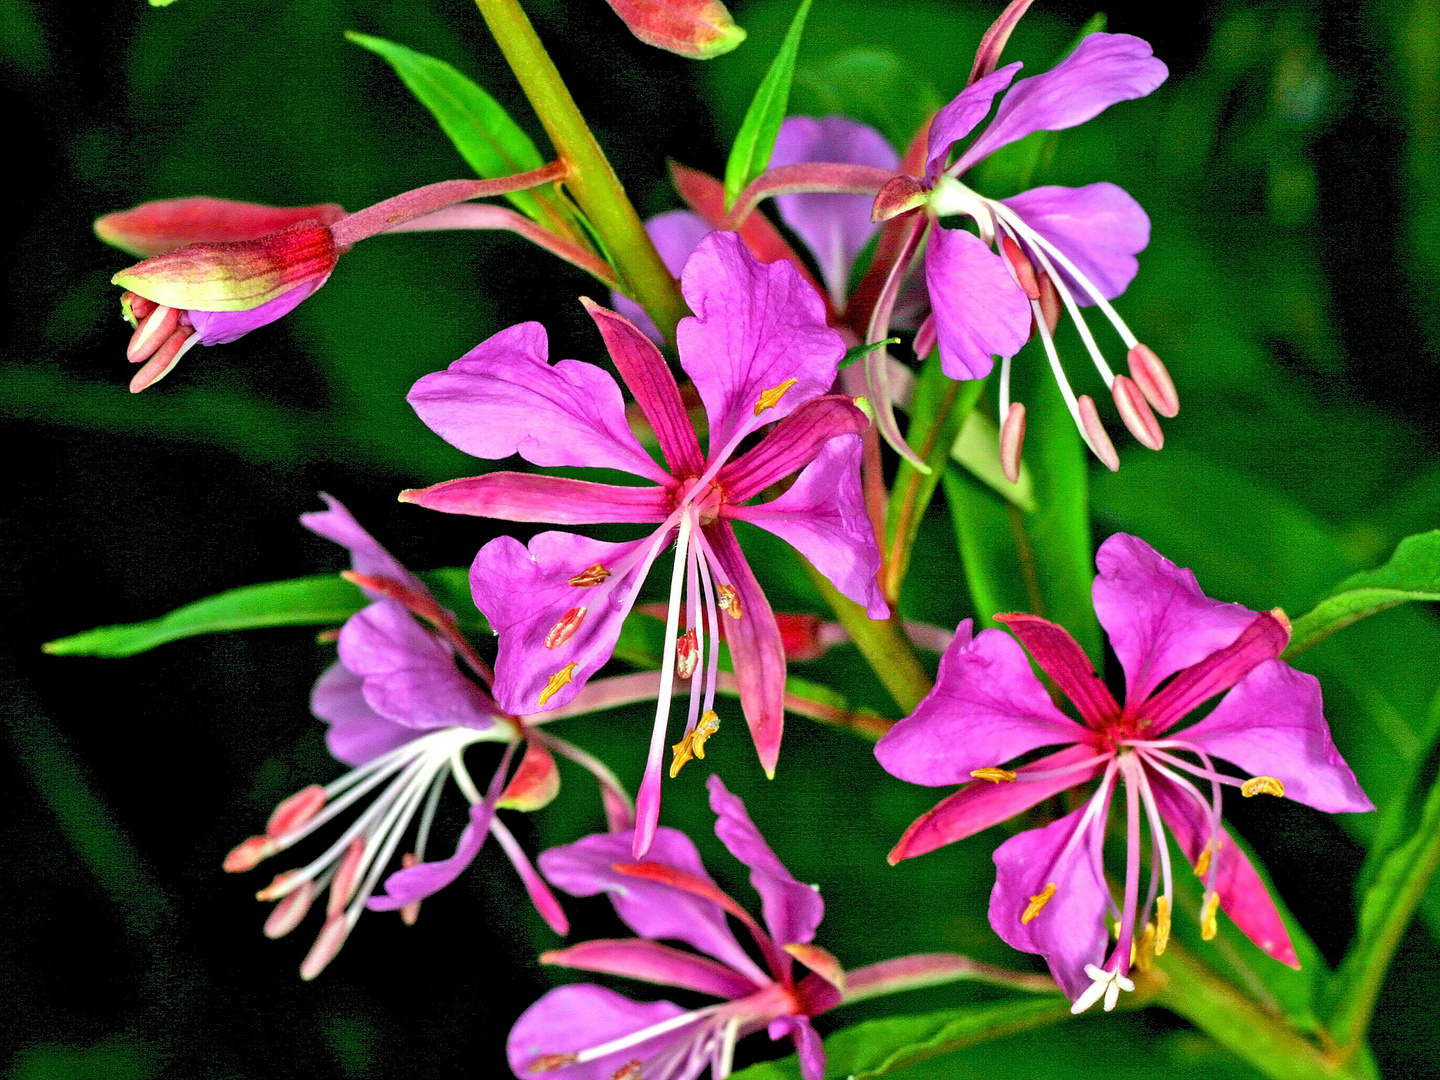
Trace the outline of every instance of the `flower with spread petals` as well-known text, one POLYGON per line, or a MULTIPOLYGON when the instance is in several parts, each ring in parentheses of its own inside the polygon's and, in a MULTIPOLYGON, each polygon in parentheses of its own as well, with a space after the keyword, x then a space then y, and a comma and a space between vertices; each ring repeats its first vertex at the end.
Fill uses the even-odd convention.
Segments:
POLYGON ((1221 824, 1221 788, 1238 787, 1243 795, 1286 796, 1328 812, 1359 812, 1374 809, 1331 740, 1318 681, 1278 660, 1290 637, 1283 612, 1258 612, 1205 597, 1193 576, 1135 537, 1117 533, 1098 551, 1093 603, 1126 675, 1125 704, 1118 703, 1073 638, 1060 626, 1026 614, 998 615, 1072 704, 1084 723, 1076 723, 1055 707, 1015 639, 996 629, 971 636, 967 620, 943 658, 936 686, 911 716, 897 724, 876 746, 876 756, 891 774, 922 785, 965 785, 911 825, 890 855, 892 863, 962 839, 1079 785, 1099 781, 1082 806, 1049 825, 1013 836, 994 852, 997 877, 990 904, 990 923, 1005 941, 1019 950, 1041 954, 1077 1013, 1103 998, 1107 1010, 1131 983, 1132 945, 1141 964, 1167 947, 1174 908, 1169 832, 1203 884, 1202 937, 1213 938, 1220 909, 1268 956, 1298 967, 1287 931, 1256 870, 1221 824), (1105 880, 1102 851, 1111 799, 1123 783, 1127 858, 1122 898, 1116 903, 1105 880), (1149 830, 1152 853, 1148 889, 1141 894, 1141 833, 1149 830), (1180 731, 1175 725, 1222 692, 1224 696, 1208 715, 1180 731), (1116 914, 1119 939, 1107 954, 1106 911, 1116 914), (1248 779, 1218 769, 1219 759, 1250 775, 1248 779))
POLYGON ((618 370, 656 434, 666 466, 647 455, 626 422, 624 402, 615 379, 598 366, 569 359, 550 365, 544 327, 532 322, 501 331, 448 368, 419 380, 408 397, 422 419, 447 441, 478 458, 501 458, 516 452, 535 465, 602 467, 632 474, 645 486, 621 486, 523 473, 494 473, 403 493, 402 499, 442 511, 555 524, 640 523, 654 527, 648 537, 624 543, 601 542, 568 532, 542 532, 526 546, 506 536, 481 548, 470 574, 475 601, 499 636, 495 698, 508 711, 528 713, 564 705, 610 657, 622 626, 651 567, 672 541, 676 548, 667 619, 667 649, 645 777, 638 795, 637 857, 650 843, 658 816, 660 774, 675 676, 691 681, 690 708, 681 750, 699 757, 715 722, 718 622, 723 617, 744 712, 764 769, 773 775, 783 728, 785 656, 772 611, 737 541, 731 522, 747 521, 786 540, 875 619, 889 614, 874 577, 881 561, 859 488, 860 434, 869 420, 848 396, 828 394, 845 350, 839 335, 826 326, 822 300, 788 262, 761 266, 733 233, 715 233, 704 239, 683 268, 682 291, 694 315, 678 324, 679 356, 708 414, 709 453, 703 453, 672 374, 655 345, 619 314, 585 301, 618 370), (799 470, 793 485, 766 503, 751 500, 799 470), (742 455, 740 445, 772 424, 768 433, 742 455))

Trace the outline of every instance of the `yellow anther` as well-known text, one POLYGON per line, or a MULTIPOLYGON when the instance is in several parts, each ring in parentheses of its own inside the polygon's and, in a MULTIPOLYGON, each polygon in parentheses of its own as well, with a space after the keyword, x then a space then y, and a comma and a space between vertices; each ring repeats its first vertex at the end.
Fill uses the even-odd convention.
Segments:
POLYGON ((731 585, 722 583, 717 586, 718 595, 717 600, 718 606, 732 617, 738 620, 742 615, 742 607, 737 590, 731 585))
POLYGON ((1274 777, 1266 776, 1256 776, 1245 781, 1241 786, 1241 794, 1247 798, 1260 794, 1266 794, 1278 797, 1284 797, 1285 789, 1283 782, 1274 777))
POLYGON ((1171 930, 1171 906, 1169 898, 1161 895, 1157 900, 1156 915, 1157 913, 1156 930, 1154 941, 1154 955, 1158 956, 1163 954, 1168 946, 1168 942, 1171 930))
POLYGON ((704 747, 707 740, 719 731, 720 721, 718 714, 711 709, 703 713, 694 729, 684 735, 680 741, 672 746, 674 756, 669 772, 670 778, 675 778, 686 763, 693 759, 704 759, 705 755, 704 747))
POLYGON ((754 407, 754 415, 758 416, 761 412, 774 407, 789 389, 796 385, 798 379, 792 377, 774 387, 764 390, 761 394, 754 407))
POLYGON ((979 769, 972 770, 970 774, 973 778, 989 780, 996 784, 1003 782, 1012 782, 1016 780, 1017 772, 996 767, 987 767, 979 769))
POLYGON ((1143 972, 1148 972, 1151 968, 1156 954, 1153 947, 1156 939, 1156 929, 1154 923, 1147 923, 1139 938, 1131 944, 1131 964, 1143 972))
POLYGON ((538 704, 542 709, 547 703, 559 690, 572 681, 572 675, 578 664, 575 662, 571 662, 553 674, 539 696, 538 704))
POLYGON ((1214 939, 1217 933, 1217 913, 1220 901, 1218 893, 1211 891, 1207 896, 1202 906, 1200 921, 1202 939, 1208 941, 1214 939))
POLYGON ((569 641, 579 629, 586 615, 587 607, 577 607, 567 610, 559 621, 551 628, 543 642, 545 649, 555 649, 569 641))
POLYGON ((598 562, 568 580, 568 584, 574 587, 585 588, 597 586, 611 576, 611 572, 598 562))
POLYGON ((1224 841, 1218 837, 1207 844, 1194 866, 1194 875, 1202 878, 1209 870, 1213 851, 1217 854, 1224 841))
POLYGON ((1028 904, 1021 916, 1021 924, 1028 924, 1037 917, 1056 893, 1057 887, 1053 882, 1047 884, 1039 894, 1031 896, 1028 904))

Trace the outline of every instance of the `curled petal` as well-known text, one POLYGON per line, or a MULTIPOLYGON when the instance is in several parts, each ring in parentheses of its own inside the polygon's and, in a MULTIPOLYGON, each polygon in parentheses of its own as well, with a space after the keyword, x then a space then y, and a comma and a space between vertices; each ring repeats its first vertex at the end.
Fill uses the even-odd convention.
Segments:
MULTIPOLYGON (((425 596, 430 596, 429 589, 397 560, 364 529, 338 500, 323 492, 320 497, 327 505, 327 511, 302 514, 299 519, 306 528, 347 548, 351 555, 353 571, 367 576, 387 578, 425 596)), ((366 591, 372 599, 379 599, 378 594, 366 591)))
POLYGON ((1007 88, 1023 64, 1015 62, 974 81, 937 113, 930 125, 928 140, 926 175, 932 185, 945 168, 946 160, 954 143, 966 137, 989 113, 995 96, 1007 88))
POLYGON ((932 229, 925 257, 925 279, 934 313, 942 369, 948 377, 959 380, 983 378, 993 369, 993 356, 1011 357, 1027 342, 1032 317, 1028 300, 1010 274, 1003 259, 987 247, 978 237, 966 231, 937 227, 932 229))
POLYGON ((717 961, 642 938, 615 940, 591 940, 566 949, 547 952, 541 955, 541 962, 594 972, 624 976, 657 984, 683 988, 725 999, 739 998, 754 992, 756 984, 717 961))
POLYGON ((470 819, 451 857, 441 861, 420 863, 392 874, 385 880, 386 895, 369 897, 365 905, 372 910, 397 910, 424 899, 452 883, 470 864, 478 854, 490 830, 495 808, 486 801, 470 807, 470 819))

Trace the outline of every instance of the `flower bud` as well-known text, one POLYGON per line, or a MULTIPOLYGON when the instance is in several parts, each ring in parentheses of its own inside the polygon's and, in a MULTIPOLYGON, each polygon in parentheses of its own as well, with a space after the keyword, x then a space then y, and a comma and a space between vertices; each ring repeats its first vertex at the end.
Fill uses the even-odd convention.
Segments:
POLYGON ((281 208, 208 197, 191 197, 148 202, 129 210, 105 215, 94 221, 95 233, 105 242, 141 258, 163 255, 194 243, 225 243, 254 240, 309 220, 329 225, 345 215, 343 207, 331 204, 292 208, 281 208))
POLYGON ((883 222, 924 205, 929 196, 929 191, 917 178, 901 173, 885 183, 878 192, 872 210, 872 222, 883 222))
POLYGON ((649 45, 692 59, 709 59, 731 51, 745 39, 747 33, 735 24, 729 12, 719 0, 608 0, 612 8, 637 38, 649 45))

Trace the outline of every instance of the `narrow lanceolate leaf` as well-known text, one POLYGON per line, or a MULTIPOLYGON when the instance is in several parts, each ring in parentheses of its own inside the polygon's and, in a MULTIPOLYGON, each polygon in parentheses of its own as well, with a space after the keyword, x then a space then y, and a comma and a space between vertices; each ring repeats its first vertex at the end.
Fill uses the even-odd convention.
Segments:
MULTIPOLYGON (((448 63, 387 40, 351 31, 345 34, 350 41, 386 59, 412 93, 430 111, 466 162, 482 177, 492 179, 540 168, 545 162, 531 140, 496 100, 448 63)), ((528 191, 505 195, 516 208, 535 220, 548 223, 554 212, 553 204, 542 210, 536 194, 528 191)), ((538 199, 547 200, 543 192, 538 199)))
POLYGON ((1332 634, 1372 614, 1412 601, 1440 601, 1440 529, 1402 539, 1390 560, 1380 568, 1355 574, 1343 582, 1310 612, 1294 622, 1291 641, 1284 657, 1289 659, 1332 634))
POLYGON ((812 0, 802 0, 779 51, 758 88, 745 116, 727 162, 724 180, 726 209, 730 208, 747 185, 762 174, 768 165, 780 127, 786 115, 800 40, 812 0))

